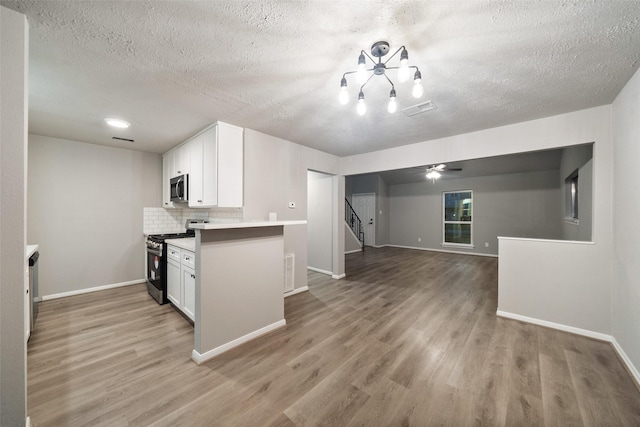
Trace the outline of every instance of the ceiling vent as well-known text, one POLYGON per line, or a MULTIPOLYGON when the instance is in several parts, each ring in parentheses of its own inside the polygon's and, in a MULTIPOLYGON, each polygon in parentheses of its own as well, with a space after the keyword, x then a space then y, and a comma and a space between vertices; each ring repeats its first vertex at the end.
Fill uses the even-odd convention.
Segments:
POLYGON ((411 117, 423 113, 433 110, 437 109, 437 106, 431 100, 421 103, 405 108, 401 110, 406 116, 411 117))
POLYGON ((130 139, 118 137, 113 136, 115 137, 112 137, 112 139, 121 141, 134 142, 134 140, 132 139, 130 139))

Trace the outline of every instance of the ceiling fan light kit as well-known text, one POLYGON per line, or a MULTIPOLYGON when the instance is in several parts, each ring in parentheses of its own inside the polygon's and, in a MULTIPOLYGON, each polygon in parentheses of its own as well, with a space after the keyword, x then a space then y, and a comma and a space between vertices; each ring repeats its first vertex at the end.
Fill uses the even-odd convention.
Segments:
POLYGON ((392 114, 397 111, 397 107, 395 85, 386 73, 387 70, 398 70, 397 76, 399 81, 403 82, 408 80, 410 75, 410 69, 415 69, 412 95, 416 98, 423 97, 424 91, 421 81, 421 74, 417 66, 412 66, 408 65, 408 52, 404 46, 399 47, 384 63, 381 58, 388 54, 390 49, 389 43, 385 41, 378 41, 371 46, 371 56, 362 50, 358 58, 358 65, 356 70, 345 72, 341 80, 339 97, 339 101, 342 105, 346 105, 349 101, 348 87, 347 82, 347 75, 356 74, 356 80, 360 87, 358 98, 357 111, 359 115, 364 115, 366 112, 365 98, 363 89, 373 76, 384 76, 391 86, 387 108, 387 111, 392 114), (390 60, 394 58, 400 52, 399 66, 387 66, 390 60), (367 68, 366 63, 367 57, 373 64, 372 68, 367 68), (377 58, 377 62, 372 57, 377 58))

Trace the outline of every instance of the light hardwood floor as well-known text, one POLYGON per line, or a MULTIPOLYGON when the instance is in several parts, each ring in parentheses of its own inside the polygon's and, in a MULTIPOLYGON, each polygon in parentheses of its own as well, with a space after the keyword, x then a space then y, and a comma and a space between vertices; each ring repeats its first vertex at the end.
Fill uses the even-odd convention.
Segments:
POLYGON ((286 299, 285 306, 287 326, 228 352, 199 367, 190 360, 193 340, 192 326, 167 305, 158 306, 139 285, 44 302, 28 350, 28 411, 35 426, 135 425, 242 426, 392 425, 413 426, 525 426, 640 426, 640 393, 609 344, 496 316, 497 294, 497 259, 392 248, 382 248, 346 256, 347 278, 337 281, 316 273, 309 273, 309 291, 286 299))

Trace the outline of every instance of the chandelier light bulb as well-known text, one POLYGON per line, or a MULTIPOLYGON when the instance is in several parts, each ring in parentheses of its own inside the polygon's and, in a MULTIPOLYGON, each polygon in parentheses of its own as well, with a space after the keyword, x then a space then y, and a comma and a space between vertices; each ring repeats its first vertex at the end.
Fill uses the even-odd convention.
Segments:
POLYGON ((434 170, 430 170, 426 175, 426 178, 433 180, 438 179, 441 175, 440 173, 434 170))
POLYGON ((407 50, 403 48, 400 59, 400 67, 398 71, 398 78, 400 82, 404 82, 408 80, 410 75, 410 71, 408 67, 408 55, 407 50))
POLYGON ((423 93, 424 95, 424 90, 421 83, 421 75, 420 71, 416 71, 414 77, 414 84, 412 92, 413 97, 418 98, 422 97, 423 93))
POLYGON ((388 112, 392 114, 396 112, 397 111, 396 94, 395 89, 392 89, 390 95, 388 106, 388 112))
POLYGON ((339 101, 342 105, 346 105, 347 104, 349 100, 349 96, 348 94, 346 78, 343 77, 341 81, 341 86, 339 96, 339 101))
POLYGON ((419 82, 415 82, 412 91, 412 96, 416 98, 419 98, 423 96, 424 92, 424 90, 422 84, 418 81, 419 82))
POLYGON ((360 91, 358 99, 357 111, 359 115, 363 116, 366 112, 366 105, 364 99, 364 95, 362 91, 360 91))

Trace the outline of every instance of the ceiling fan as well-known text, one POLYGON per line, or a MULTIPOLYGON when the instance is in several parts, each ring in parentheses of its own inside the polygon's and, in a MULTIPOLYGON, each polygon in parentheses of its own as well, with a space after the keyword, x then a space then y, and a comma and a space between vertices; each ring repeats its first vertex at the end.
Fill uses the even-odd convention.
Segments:
POLYGON ((440 178, 442 172, 449 171, 461 171, 461 168, 450 168, 445 164, 438 164, 440 165, 435 165, 426 168, 426 178, 432 180, 434 183, 436 179, 440 178))

